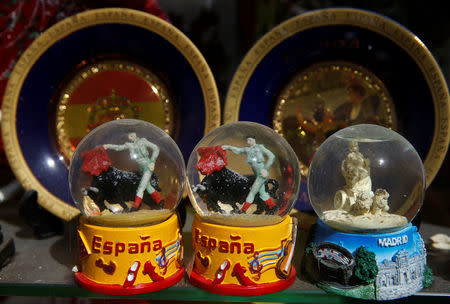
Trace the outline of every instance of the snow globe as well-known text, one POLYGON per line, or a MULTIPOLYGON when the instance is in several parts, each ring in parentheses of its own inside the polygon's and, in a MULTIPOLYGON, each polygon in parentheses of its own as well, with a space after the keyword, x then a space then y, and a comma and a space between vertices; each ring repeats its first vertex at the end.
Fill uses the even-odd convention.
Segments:
POLYGON ((396 132, 378 125, 363 124, 348 127, 337 132, 324 141, 315 154, 311 164, 308 179, 308 191, 312 205, 319 218, 316 226, 310 230, 311 235, 305 251, 305 270, 309 278, 326 291, 358 298, 384 300, 408 296, 422 289, 430 276, 430 270, 426 265, 426 254, 424 243, 415 226, 410 223, 421 207, 425 191, 425 174, 422 162, 414 147, 404 138, 396 132))
POLYGON ((86 135, 78 145, 72 157, 69 174, 69 183, 72 198, 82 214, 78 230, 79 248, 79 263, 74 268, 76 282, 85 289, 103 294, 124 295, 152 292, 175 284, 183 277, 184 269, 182 262, 183 246, 176 208, 182 197, 185 184, 185 169, 183 157, 178 147, 168 134, 154 125, 145 121, 130 119, 123 119, 108 122, 99 126, 86 135))
POLYGON ((266 294, 281 290, 291 285, 295 278, 296 271, 292 265, 297 229, 297 220, 289 215, 299 192, 300 178, 298 160, 295 153, 285 139, 268 127, 253 122, 237 122, 224 125, 208 133, 196 146, 189 158, 187 169, 188 183, 188 194, 196 213, 192 228, 193 245, 194 255, 188 273, 190 281, 195 285, 210 292, 227 295, 246 296, 266 294))

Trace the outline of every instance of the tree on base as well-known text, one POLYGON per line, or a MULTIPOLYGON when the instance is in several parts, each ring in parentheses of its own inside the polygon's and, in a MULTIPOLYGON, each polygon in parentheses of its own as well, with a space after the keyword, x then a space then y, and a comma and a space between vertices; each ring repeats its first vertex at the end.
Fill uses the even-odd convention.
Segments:
POLYGON ((426 288, 431 286, 433 281, 433 273, 431 269, 428 265, 425 265, 424 271, 423 274, 423 288, 426 288))
POLYGON ((379 269, 378 268, 374 253, 368 250, 363 245, 356 250, 354 255, 355 259, 354 276, 360 281, 365 284, 371 283, 376 277, 379 269))

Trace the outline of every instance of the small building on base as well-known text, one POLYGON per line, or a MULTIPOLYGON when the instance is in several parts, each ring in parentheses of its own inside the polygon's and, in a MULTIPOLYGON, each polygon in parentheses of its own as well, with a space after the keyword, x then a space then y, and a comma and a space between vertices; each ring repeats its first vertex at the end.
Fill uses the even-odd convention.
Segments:
POLYGON ((422 242, 422 249, 410 256, 407 250, 400 250, 393 256, 391 261, 386 259, 382 263, 378 265, 379 271, 375 283, 378 300, 386 300, 399 298, 408 296, 422 289, 423 287, 423 275, 426 263, 426 250, 422 242))

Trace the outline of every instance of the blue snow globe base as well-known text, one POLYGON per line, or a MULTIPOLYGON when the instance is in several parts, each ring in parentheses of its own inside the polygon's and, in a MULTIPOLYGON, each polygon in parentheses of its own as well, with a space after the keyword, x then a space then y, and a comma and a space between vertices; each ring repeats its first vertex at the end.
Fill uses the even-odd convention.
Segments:
POLYGON ((318 283, 319 287, 327 291, 339 294, 358 298, 382 300, 394 299, 409 296, 423 289, 424 274, 426 270, 426 252, 424 243, 416 227, 410 223, 404 228, 395 232, 379 234, 365 234, 340 232, 329 227, 319 219, 315 229, 312 233, 312 242, 308 244, 309 260, 306 264, 306 270, 311 278, 318 283), (361 279, 356 273, 367 272, 371 267, 378 270, 373 271, 372 278, 361 279), (372 258, 373 265, 365 265, 365 263, 372 258))
POLYGON ((316 152, 310 166, 308 178, 308 193, 313 207, 319 218, 317 225, 311 235, 305 254, 305 272, 319 287, 329 292, 357 298, 383 300, 395 299, 409 296, 432 283, 432 274, 430 268, 426 264, 426 252, 424 243, 417 230, 411 223, 422 205, 425 191, 425 174, 422 161, 413 146, 399 134, 389 129, 375 125, 363 124, 345 128, 335 133, 325 140, 316 152))

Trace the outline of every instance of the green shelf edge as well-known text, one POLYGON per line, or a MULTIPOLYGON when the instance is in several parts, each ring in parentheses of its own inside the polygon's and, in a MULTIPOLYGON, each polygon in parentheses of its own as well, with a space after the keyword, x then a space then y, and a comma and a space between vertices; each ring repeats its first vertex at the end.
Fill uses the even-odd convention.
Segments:
MULTIPOLYGON (((143 294, 124 296, 119 296, 105 295, 91 292, 74 285, 56 284, 12 284, 4 283, 0 285, 0 295, 7 296, 49 297, 91 298, 142 299, 154 300, 189 301, 222 302, 254 302, 287 303, 368 303, 369 301, 328 294, 322 291, 294 290, 288 290, 266 295, 245 297, 227 296, 210 293, 197 288, 187 287, 172 287, 156 292, 143 294)), ((391 303, 424 303, 424 301, 430 303, 426 298, 432 298, 436 301, 436 295, 430 295, 426 294, 422 295, 418 294, 405 298, 392 301, 384 301, 391 303)))

